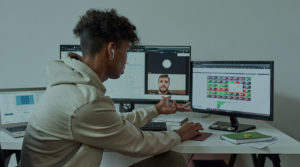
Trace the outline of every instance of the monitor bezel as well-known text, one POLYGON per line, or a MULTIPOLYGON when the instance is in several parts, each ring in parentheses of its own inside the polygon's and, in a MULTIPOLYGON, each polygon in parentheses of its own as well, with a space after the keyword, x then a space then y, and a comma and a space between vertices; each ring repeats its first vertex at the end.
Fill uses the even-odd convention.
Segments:
POLYGON ((8 88, 0 89, 0 93, 7 92, 20 92, 25 91, 23 92, 28 91, 45 91, 46 89, 46 87, 30 87, 26 88, 8 88))
POLYGON ((193 94, 192 96, 193 86, 193 65, 197 63, 210 64, 269 64, 270 66, 270 115, 249 114, 247 113, 235 113, 225 112, 221 112, 218 110, 211 110, 194 108, 192 104, 191 107, 193 111, 193 112, 204 113, 219 115, 235 117, 239 117, 246 118, 262 120, 273 121, 274 119, 274 61, 191 61, 190 64, 190 94, 189 92, 190 97, 190 101, 192 102, 193 94))
MULTIPOLYGON (((122 98, 113 98, 108 95, 115 103, 125 103, 144 104, 154 104, 158 103, 161 99, 140 99, 122 98)), ((134 45, 129 49, 138 48, 142 48, 161 47, 168 47, 172 48, 181 47, 188 47, 190 51, 190 54, 188 58, 188 65, 190 66, 192 50, 191 49, 191 45, 134 45)), ((190 84, 191 79, 190 72, 191 67, 189 67, 187 68, 188 72, 187 73, 188 77, 188 81, 187 86, 188 84, 188 91, 187 89, 188 95, 188 100, 176 100, 176 102, 183 103, 190 101, 190 92, 191 86, 190 88, 191 82, 190 84)), ((80 46, 81 45, 71 44, 61 44, 60 47, 60 58, 61 60, 61 56, 62 48, 63 46, 74 47, 80 46)))

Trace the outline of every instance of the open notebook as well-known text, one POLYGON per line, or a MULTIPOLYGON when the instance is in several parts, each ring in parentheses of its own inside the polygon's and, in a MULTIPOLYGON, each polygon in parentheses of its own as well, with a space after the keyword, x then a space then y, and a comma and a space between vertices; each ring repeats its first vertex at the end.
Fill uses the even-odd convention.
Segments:
POLYGON ((27 124, 30 117, 30 113, 35 109, 35 107, 44 91, 45 91, 45 88, 16 88, 14 89, 0 89, 0 101, 1 123, 1 129, 13 137, 23 137, 25 133, 26 127, 27 124))

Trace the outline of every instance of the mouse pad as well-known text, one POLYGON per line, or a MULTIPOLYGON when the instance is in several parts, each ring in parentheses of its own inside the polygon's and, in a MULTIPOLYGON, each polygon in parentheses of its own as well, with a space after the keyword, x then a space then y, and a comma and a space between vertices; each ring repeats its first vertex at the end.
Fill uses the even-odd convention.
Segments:
POLYGON ((191 140, 204 141, 205 140, 213 134, 211 133, 205 132, 201 132, 201 135, 196 136, 192 138, 191 139, 191 140))

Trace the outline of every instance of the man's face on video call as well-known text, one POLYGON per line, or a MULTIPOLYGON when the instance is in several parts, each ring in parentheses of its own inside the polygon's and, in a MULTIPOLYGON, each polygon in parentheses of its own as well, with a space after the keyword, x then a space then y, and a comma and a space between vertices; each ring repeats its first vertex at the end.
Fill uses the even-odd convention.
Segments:
POLYGON ((170 83, 168 77, 163 77, 159 78, 158 84, 159 88, 159 91, 163 93, 167 92, 170 85, 170 83))

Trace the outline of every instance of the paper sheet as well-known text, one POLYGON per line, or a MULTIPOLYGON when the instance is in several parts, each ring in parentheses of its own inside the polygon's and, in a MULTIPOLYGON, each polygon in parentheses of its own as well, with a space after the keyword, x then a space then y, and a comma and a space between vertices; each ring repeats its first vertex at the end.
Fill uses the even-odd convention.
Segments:
POLYGON ((240 144, 240 145, 252 147, 260 149, 262 149, 278 141, 279 139, 278 137, 274 137, 274 138, 273 140, 261 142, 249 143, 240 144))

